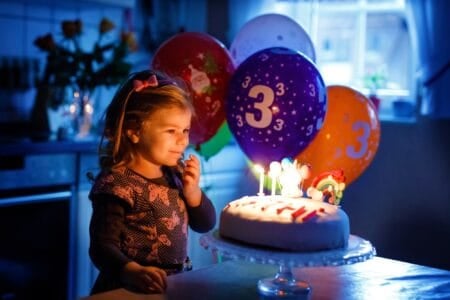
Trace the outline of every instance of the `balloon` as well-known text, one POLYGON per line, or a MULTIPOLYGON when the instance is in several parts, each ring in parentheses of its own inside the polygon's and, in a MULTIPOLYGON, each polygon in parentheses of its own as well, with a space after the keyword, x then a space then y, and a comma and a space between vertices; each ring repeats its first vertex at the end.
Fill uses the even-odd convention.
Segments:
POLYGON ((190 140, 191 144, 198 145, 208 140, 214 135, 225 120, 225 110, 224 103, 228 87, 229 81, 235 69, 233 62, 229 53, 223 44, 208 34, 193 32, 184 32, 175 35, 163 43, 156 51, 153 58, 152 63, 153 68, 164 72, 172 76, 181 77, 186 83, 192 95, 194 107, 197 116, 193 118, 190 134, 190 140))
POLYGON ((230 47, 231 56, 237 66, 241 64, 248 57, 260 50, 273 47, 284 47, 299 51, 305 55, 313 61, 315 61, 315 51, 310 37, 300 25, 292 19, 284 15, 276 14, 264 14, 250 20, 239 30, 230 47))
POLYGON ((207 160, 218 153, 226 144, 230 142, 232 135, 229 129, 229 127, 226 121, 220 126, 217 132, 212 138, 200 145, 198 150, 199 154, 207 160))
POLYGON ((311 164, 312 177, 305 181, 303 186, 307 187, 311 185, 312 180, 321 173, 334 170, 342 169, 346 178, 346 184, 349 184, 359 177, 372 161, 378 148, 380 137, 380 125, 375 107, 367 97, 350 87, 336 85, 327 87, 328 108, 323 126, 314 139, 307 148, 298 154, 296 158, 300 163, 307 163, 311 164))
POLYGON ((326 106, 326 90, 322 77, 313 63, 299 52, 285 48, 275 47, 262 50, 252 55, 239 66, 231 78, 226 105, 226 116, 229 127, 241 149, 254 163, 263 164, 266 169, 272 161, 279 161, 285 157, 293 158, 302 150, 306 148, 321 127, 325 116, 326 106))

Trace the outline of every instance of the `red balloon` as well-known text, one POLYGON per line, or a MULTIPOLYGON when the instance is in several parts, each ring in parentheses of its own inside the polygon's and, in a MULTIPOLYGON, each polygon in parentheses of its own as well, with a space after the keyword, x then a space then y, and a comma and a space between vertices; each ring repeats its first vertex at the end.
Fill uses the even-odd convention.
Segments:
POLYGON ((152 61, 152 68, 164 72, 169 75, 182 78, 186 83, 191 92, 196 115, 193 119, 190 134, 190 142, 197 146, 213 137, 225 120, 225 100, 229 82, 232 75, 235 69, 231 56, 225 46, 219 41, 213 37, 205 33, 191 32, 184 32, 175 35, 163 43, 156 51, 152 61))

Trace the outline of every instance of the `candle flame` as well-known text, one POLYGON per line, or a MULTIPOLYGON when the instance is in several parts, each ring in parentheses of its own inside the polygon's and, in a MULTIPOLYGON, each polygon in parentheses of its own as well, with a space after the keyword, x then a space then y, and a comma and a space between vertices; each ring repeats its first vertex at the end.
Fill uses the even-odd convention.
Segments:
POLYGON ((254 166, 254 170, 259 173, 264 173, 264 168, 260 165, 257 164, 254 166))
POLYGON ((272 177, 277 177, 281 173, 282 169, 280 162, 274 161, 270 163, 270 168, 269 173, 271 176, 272 177))

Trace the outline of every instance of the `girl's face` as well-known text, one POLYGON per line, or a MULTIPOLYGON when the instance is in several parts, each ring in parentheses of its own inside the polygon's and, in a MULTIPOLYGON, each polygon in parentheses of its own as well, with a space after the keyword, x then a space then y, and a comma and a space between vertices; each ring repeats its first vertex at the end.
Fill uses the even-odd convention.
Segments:
POLYGON ((140 130, 135 135, 137 142, 134 144, 137 158, 158 167, 163 166, 175 166, 185 150, 189 143, 189 132, 192 114, 188 109, 184 109, 177 107, 161 108, 154 112, 148 119, 144 121, 140 130))

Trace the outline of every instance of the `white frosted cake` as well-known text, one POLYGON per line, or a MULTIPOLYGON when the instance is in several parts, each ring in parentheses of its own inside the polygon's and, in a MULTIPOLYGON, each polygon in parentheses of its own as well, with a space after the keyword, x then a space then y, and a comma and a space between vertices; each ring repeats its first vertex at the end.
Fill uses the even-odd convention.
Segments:
POLYGON ((277 195, 275 196, 247 196, 231 202, 226 205, 220 214, 219 232, 222 237, 253 245, 293 251, 316 251, 342 248, 347 246, 349 235, 349 219, 346 213, 337 206, 321 201, 298 197, 294 198, 277 195))

